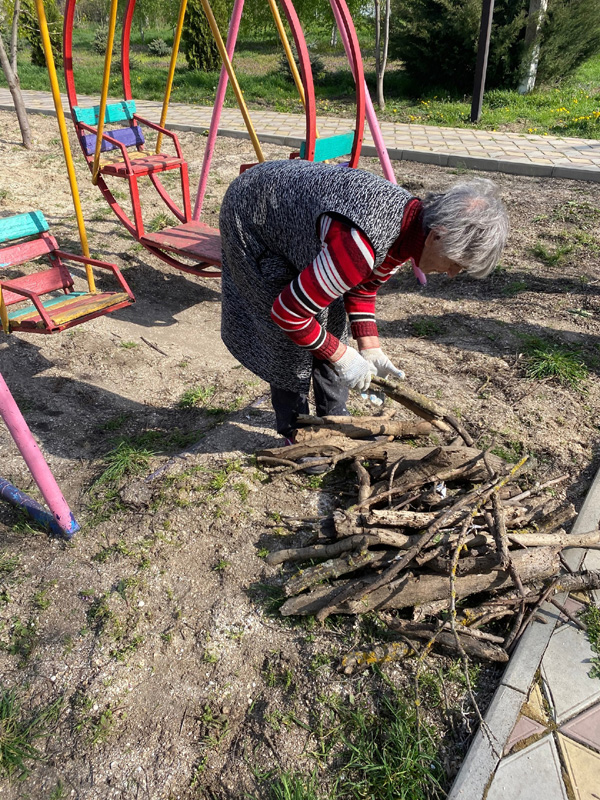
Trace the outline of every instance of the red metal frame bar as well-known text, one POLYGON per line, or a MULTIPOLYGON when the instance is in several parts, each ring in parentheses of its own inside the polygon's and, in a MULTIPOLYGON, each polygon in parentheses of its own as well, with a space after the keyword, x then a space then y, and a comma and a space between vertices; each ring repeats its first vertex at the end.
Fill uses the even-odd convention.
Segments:
POLYGON ((365 87, 363 63, 360 48, 351 15, 345 0, 330 0, 336 5, 343 23, 350 46, 352 57, 352 63, 356 89, 356 113, 355 134, 349 166, 353 168, 357 167, 360 156, 364 134, 365 114, 365 87))
POLYGON ((306 142, 305 148, 305 158, 310 161, 314 159, 316 136, 316 108, 313 77, 307 45, 298 16, 291 0, 279 0, 282 6, 293 36, 300 64, 300 70, 305 93, 306 142))
POLYGON ((128 0, 125 11, 122 31, 121 46, 122 85, 125 100, 132 100, 130 77, 130 45, 131 27, 136 4, 136 0, 128 0))
POLYGON ((66 252, 58 249, 55 253, 56 256, 66 261, 73 261, 79 263, 89 264, 93 266, 111 271, 121 287, 128 295, 132 301, 136 300, 117 265, 112 263, 99 260, 66 252))

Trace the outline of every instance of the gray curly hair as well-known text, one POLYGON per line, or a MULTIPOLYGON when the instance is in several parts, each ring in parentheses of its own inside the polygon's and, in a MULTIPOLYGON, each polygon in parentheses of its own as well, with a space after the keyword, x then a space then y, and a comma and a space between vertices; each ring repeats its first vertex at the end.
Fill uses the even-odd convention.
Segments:
POLYGON ((507 214, 495 184, 489 179, 477 178, 470 181, 458 183, 442 194, 428 194, 423 201, 423 222, 427 230, 434 229, 440 234, 442 251, 445 256, 463 266, 464 271, 472 277, 483 278, 490 274, 498 262, 508 236, 509 224, 507 214))

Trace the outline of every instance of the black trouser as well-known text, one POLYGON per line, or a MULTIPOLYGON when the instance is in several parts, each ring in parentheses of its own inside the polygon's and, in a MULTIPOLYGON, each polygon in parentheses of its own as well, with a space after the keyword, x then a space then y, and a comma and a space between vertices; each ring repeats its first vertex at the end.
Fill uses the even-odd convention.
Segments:
MULTIPOLYGON (((349 416, 346 406, 348 396, 348 389, 340 380, 330 362, 313 358, 312 378, 317 416, 334 415, 349 416)), ((276 417, 276 424, 278 433, 287 438, 291 437, 296 425, 298 414, 309 414, 308 395, 279 388, 271 384, 271 398, 276 417)))

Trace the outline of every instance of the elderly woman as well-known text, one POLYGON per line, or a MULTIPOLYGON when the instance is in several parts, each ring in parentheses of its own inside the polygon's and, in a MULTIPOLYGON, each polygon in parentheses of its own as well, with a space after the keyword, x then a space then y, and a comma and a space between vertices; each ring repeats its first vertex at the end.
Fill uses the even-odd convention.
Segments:
POLYGON ((264 163, 250 168, 230 184, 219 213, 222 242, 222 338, 228 349, 246 367, 269 383, 279 434, 292 437, 298 414, 308 413, 308 393, 312 378, 317 415, 345 415, 349 388, 365 392, 373 375, 404 377, 402 373, 380 349, 375 314, 376 292, 410 258, 425 273, 447 273, 451 278, 463 271, 475 277, 485 277, 493 270, 501 254, 508 232, 507 215, 491 181, 478 179, 456 185, 447 192, 418 199, 404 189, 366 171, 296 160, 264 163), (347 321, 358 347, 347 345, 347 321))

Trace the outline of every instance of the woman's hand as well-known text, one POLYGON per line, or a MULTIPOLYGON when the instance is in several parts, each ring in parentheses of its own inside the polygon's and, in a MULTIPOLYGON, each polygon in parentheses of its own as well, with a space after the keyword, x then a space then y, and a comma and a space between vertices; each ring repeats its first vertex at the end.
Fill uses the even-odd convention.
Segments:
POLYGON ((375 366, 362 356, 355 348, 347 346, 340 357, 336 359, 337 351, 331 361, 341 381, 347 385, 350 389, 355 389, 361 392, 366 392, 370 384, 372 376, 376 374, 376 370, 375 366))
POLYGON ((379 347, 360 349, 360 355, 375 368, 375 374, 379 377, 384 378, 391 375, 399 379, 405 379, 405 373, 400 369, 395 366, 379 347))

